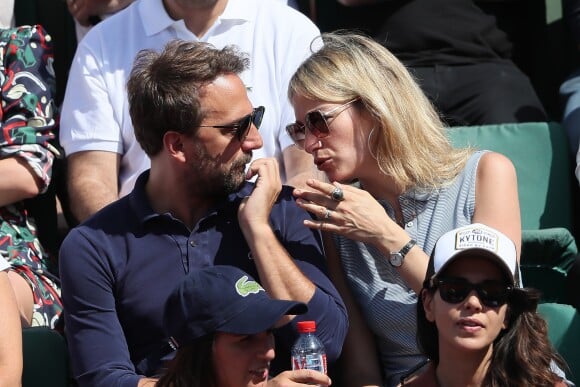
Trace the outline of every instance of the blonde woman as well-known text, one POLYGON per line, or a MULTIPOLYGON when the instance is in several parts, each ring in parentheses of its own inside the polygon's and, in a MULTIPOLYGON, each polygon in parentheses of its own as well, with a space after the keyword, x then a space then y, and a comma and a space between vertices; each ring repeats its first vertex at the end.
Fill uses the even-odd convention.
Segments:
POLYGON ((476 222, 484 223, 500 230, 516 243, 518 257, 521 243, 520 218, 515 169, 507 158, 497 153, 453 148, 447 139, 445 129, 438 115, 407 70, 388 50, 371 39, 357 34, 342 32, 322 35, 323 46, 298 68, 289 85, 289 95, 298 121, 286 127, 296 145, 312 155, 317 169, 325 173, 330 183, 312 179, 308 181, 309 189, 295 189, 294 194, 301 207, 317 215, 319 220, 305 221, 306 226, 327 231, 326 252, 335 282, 349 308, 350 328, 342 356, 350 366, 344 368, 345 386, 397 385, 404 373, 425 359, 416 344, 416 303, 426 271, 429 256, 438 238, 447 231, 476 222))

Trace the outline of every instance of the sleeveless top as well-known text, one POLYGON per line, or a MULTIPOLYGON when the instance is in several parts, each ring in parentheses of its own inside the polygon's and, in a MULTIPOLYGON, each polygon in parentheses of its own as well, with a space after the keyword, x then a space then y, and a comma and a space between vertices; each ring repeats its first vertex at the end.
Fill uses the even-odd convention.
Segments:
MULTIPOLYGON (((336 235, 335 240, 350 289, 369 327, 375 336, 386 385, 393 386, 398 384, 402 375, 425 359, 419 350, 416 338, 416 310, 417 296, 399 275, 397 269, 391 266, 385 256, 372 246, 336 235)), ((469 158, 460 174, 449 184, 435 191, 423 192, 417 190, 408 192, 399 197, 399 202, 402 209, 406 232, 413 238, 426 254, 430 255, 438 238, 446 232, 455 228, 471 224, 475 206, 475 189, 477 165, 485 151, 477 151, 469 158)), ((389 216, 394 220, 394 211, 386 201, 379 201, 389 216)))
MULTIPOLYGON (((439 384, 437 380, 436 369, 432 363, 428 363, 426 367, 423 368, 423 371, 401 381, 400 387, 439 387, 439 384)), ((562 379, 560 379, 553 383, 553 387, 568 387, 568 384, 562 379)), ((559 377, 561 375, 555 374, 559 377)))
POLYGON ((423 371, 408 378, 402 380, 400 385, 403 387, 439 387, 437 379, 436 370, 433 364, 430 361, 423 369, 423 371))

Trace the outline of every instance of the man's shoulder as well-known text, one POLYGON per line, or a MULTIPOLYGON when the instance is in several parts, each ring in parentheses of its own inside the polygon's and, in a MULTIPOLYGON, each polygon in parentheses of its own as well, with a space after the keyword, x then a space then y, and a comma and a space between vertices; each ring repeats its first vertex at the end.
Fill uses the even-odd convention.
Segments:
POLYGON ((302 212, 303 210, 299 208, 297 204, 295 203, 295 199, 292 193, 295 188, 291 186, 283 185, 276 202, 276 205, 283 206, 287 210, 292 210, 296 209, 302 212))
MULTIPOLYGON (((279 211, 283 212, 295 210, 299 212, 303 212, 296 203, 292 193, 295 188, 291 186, 283 185, 282 186, 281 190, 273 207, 272 211, 271 216, 276 216, 279 211)), ((242 198, 251 195, 251 194, 255 187, 255 183, 253 182, 247 181, 240 189, 230 201, 234 201, 238 198, 242 198)))
POLYGON ((117 234, 125 230, 129 232, 135 223, 135 214, 130 203, 130 197, 128 195, 113 202, 104 207, 91 216, 71 230, 85 235, 106 234, 114 233, 117 234))

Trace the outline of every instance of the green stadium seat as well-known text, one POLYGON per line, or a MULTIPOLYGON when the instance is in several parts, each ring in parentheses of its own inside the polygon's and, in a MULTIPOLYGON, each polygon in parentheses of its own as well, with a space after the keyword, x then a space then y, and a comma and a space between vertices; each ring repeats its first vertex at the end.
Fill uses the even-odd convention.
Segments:
POLYGON ((67 387, 71 386, 69 375, 68 354, 66 343, 64 337, 56 331, 43 327, 23 328, 23 368, 22 387, 67 387))
POLYGON ((566 134, 559 124, 554 122, 549 123, 540 122, 536 123, 520 123, 449 128, 450 139, 455 146, 470 145, 479 149, 488 149, 504 154, 513 162, 518 176, 518 189, 521 211, 522 229, 529 229, 533 230, 556 227, 563 227, 571 231, 573 230, 573 190, 574 178, 571 158, 569 154, 566 134))
POLYGON ((553 303, 545 303, 538 306, 538 311, 546 321, 548 326, 548 333, 551 343, 560 354, 567 361, 569 369, 566 372, 568 379, 576 383, 580 383, 580 313, 574 308, 568 305, 553 303))
POLYGON ((522 252, 521 261, 523 282, 525 286, 535 287, 543 292, 543 301, 567 302, 565 291, 565 278, 575 257, 578 253, 576 242, 572 233, 574 220, 574 193, 575 183, 571 159, 569 154, 566 134, 558 123, 520 123, 449 128, 448 135, 455 146, 471 146, 477 149, 486 149, 498 152, 508 157, 514 164, 518 179, 518 192, 520 204, 522 227, 522 252))

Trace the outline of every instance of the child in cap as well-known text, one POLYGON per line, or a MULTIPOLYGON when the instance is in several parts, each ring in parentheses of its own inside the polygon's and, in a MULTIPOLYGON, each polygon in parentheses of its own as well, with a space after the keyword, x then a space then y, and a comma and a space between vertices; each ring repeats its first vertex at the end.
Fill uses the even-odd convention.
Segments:
POLYGON ((307 306, 300 302, 272 299, 250 275, 233 266, 213 266, 192 272, 178 286, 169 297, 165 307, 164 327, 178 349, 174 358, 169 362, 167 371, 157 383, 157 387, 237 387, 317 384, 323 386, 330 386, 331 380, 324 374, 309 370, 286 371, 269 380, 269 362, 274 359, 274 338, 272 330, 289 322, 293 316, 307 312, 307 306))
POLYGON ((425 387, 436 386, 567 386, 563 379, 551 370, 554 361, 562 368, 565 364, 548 341, 546 322, 535 312, 540 296, 536 290, 519 287, 515 244, 501 232, 482 224, 472 224, 448 232, 439 238, 430 258, 426 277, 417 307, 419 345, 431 361, 420 375, 405 379, 400 385, 425 387))

